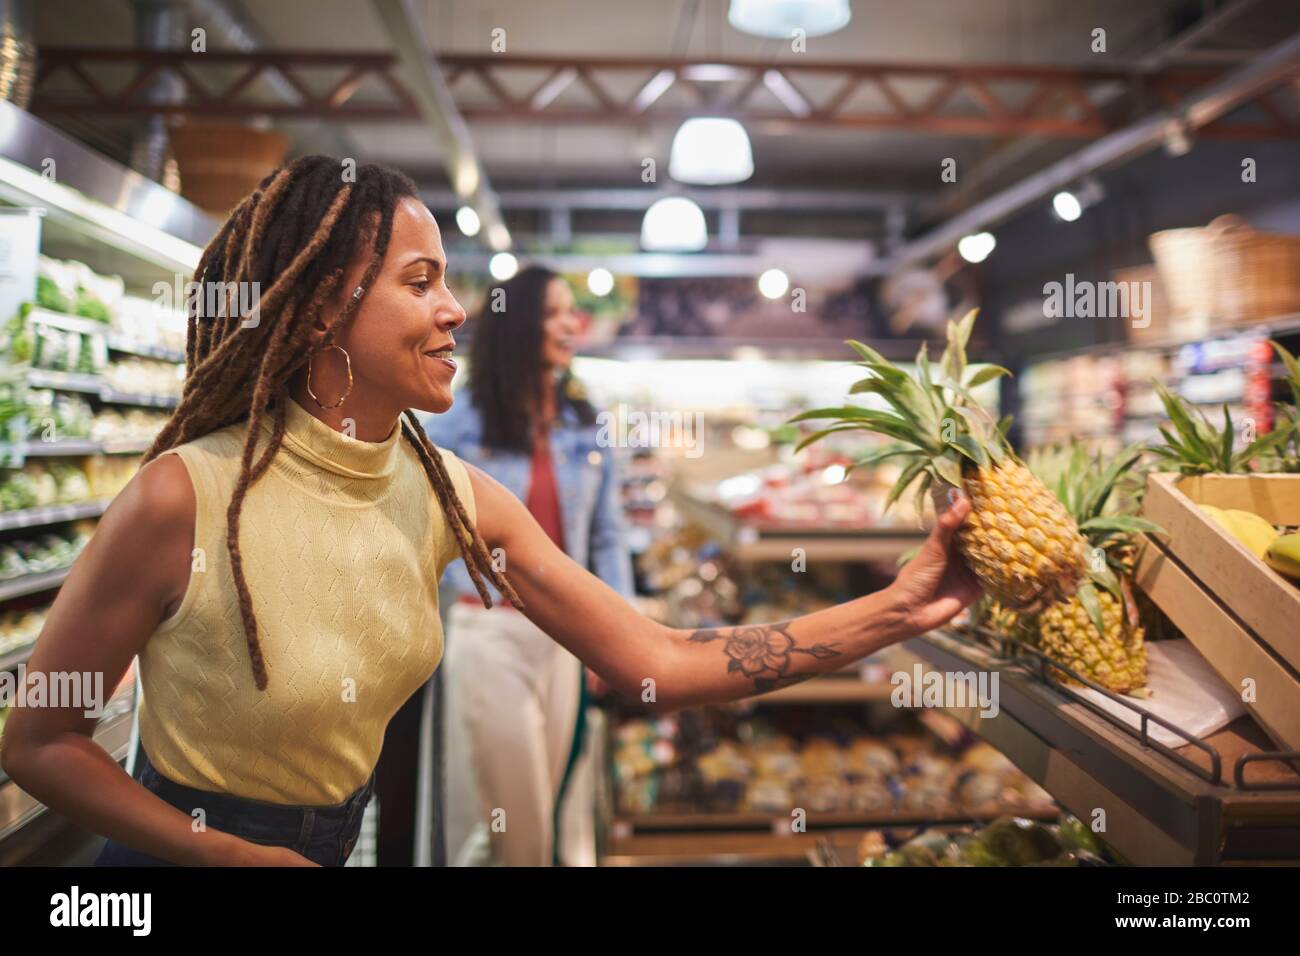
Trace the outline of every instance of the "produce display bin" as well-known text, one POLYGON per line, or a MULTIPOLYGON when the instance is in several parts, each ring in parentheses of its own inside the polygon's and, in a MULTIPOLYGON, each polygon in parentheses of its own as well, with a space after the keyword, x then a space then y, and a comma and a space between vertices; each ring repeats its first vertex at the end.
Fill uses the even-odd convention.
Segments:
MULTIPOLYGON (((1202 738, 1173 728, 1187 743, 1170 749, 1047 676, 1052 665, 1030 651, 1015 659, 972 634, 943 629, 909 641, 893 650, 895 665, 909 669, 919 662, 927 671, 997 670, 1000 681, 999 713, 989 718, 972 708, 944 708, 946 712, 999 750, 1080 820, 1091 821, 1095 809, 1105 810, 1106 831, 1100 835, 1109 849, 1130 863, 1142 866, 1276 865, 1300 863, 1300 751, 1278 751, 1248 716, 1202 738)), ((1141 702, 1108 694, 1141 714, 1141 702)))
POLYGON ((1198 507, 1202 504, 1253 512, 1276 526, 1300 525, 1300 475, 1212 475, 1181 477, 1157 473, 1150 476, 1143 504, 1144 515, 1167 531, 1166 535, 1146 536, 1134 579, 1185 635, 1227 684, 1241 691, 1249 711, 1280 745, 1300 750, 1300 587, 1265 564, 1198 507))

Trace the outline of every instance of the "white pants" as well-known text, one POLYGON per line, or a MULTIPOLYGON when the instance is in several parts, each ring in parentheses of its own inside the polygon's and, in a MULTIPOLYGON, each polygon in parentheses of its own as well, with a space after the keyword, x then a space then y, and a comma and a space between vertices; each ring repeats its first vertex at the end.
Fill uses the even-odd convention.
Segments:
MULTIPOLYGON (((556 801, 572 746, 584 669, 580 661, 517 611, 455 603, 449 610, 445 663, 446 710, 448 854, 464 857, 464 840, 480 839, 486 830, 495 862, 513 866, 550 866, 554 860, 556 801)), ((559 816, 559 860, 565 866, 595 865, 594 810, 595 779, 588 745, 583 754, 570 777, 559 816)))

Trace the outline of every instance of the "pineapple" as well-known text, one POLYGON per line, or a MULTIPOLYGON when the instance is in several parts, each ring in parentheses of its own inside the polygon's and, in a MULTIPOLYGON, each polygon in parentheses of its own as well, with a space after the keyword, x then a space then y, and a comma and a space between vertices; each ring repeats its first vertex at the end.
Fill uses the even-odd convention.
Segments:
POLYGON ((793 417, 791 422, 831 418, 833 423, 802 440, 798 449, 839 430, 864 429, 890 437, 897 443, 865 457, 858 466, 898 458, 907 464, 885 501, 888 508, 912 485, 919 501, 928 491, 941 511, 953 489, 964 488, 973 509, 956 536, 960 553, 988 592, 1008 608, 1020 612, 1039 611, 1073 594, 1086 573, 1086 542, 1067 511, 1012 453, 1000 425, 973 399, 970 389, 1009 372, 995 365, 968 370, 965 351, 977 312, 973 310, 958 323, 948 324, 947 345, 937 369, 931 366, 925 344, 917 355, 915 375, 909 375, 862 342, 849 342, 871 374, 854 385, 850 394, 871 394, 883 401, 887 411, 851 406, 817 409, 793 417))
MULTIPOLYGON (((1101 606, 1103 625, 1101 638, 1078 596, 1049 608, 1035 621, 1038 646, 1042 651, 1063 665, 1116 693, 1129 694, 1145 686, 1147 664, 1144 628, 1130 623, 1123 603, 1107 592, 1101 590, 1097 596, 1101 606)), ((1074 685, 1080 683, 1053 670, 1053 675, 1064 683, 1074 685)))
POLYGON ((1274 455, 1293 437, 1295 424, 1288 420, 1278 428, 1259 437, 1238 451, 1234 451, 1235 427, 1226 404, 1222 407, 1224 423, 1221 428, 1213 424, 1203 411, 1190 409, 1184 399, 1172 393, 1157 380, 1155 387, 1172 425, 1174 433, 1162 426, 1159 430, 1165 442, 1151 446, 1149 451, 1183 475, 1215 473, 1228 474, 1250 473, 1253 459, 1274 455))
POLYGON ((980 606, 973 612, 973 616, 980 624, 1000 633, 1009 634, 1015 634, 1021 629, 1024 619, 1019 613, 1008 608, 998 601, 986 596, 979 601, 980 606))
MULTIPOLYGON (((1145 632, 1134 600, 1130 576, 1136 549, 1131 536, 1138 532, 1162 533, 1160 527, 1131 513, 1136 509, 1136 496, 1122 502, 1117 491, 1122 480, 1139 464, 1141 449, 1128 448, 1108 462, 1100 455, 1092 456, 1077 442, 1068 451, 1030 456, 1030 467, 1057 494, 1090 543, 1090 580, 1068 600, 1056 603, 1026 623, 1028 631, 1041 650, 1059 663, 1113 692, 1136 694, 1146 683, 1145 632)), ((1053 675, 1070 685, 1079 683, 1055 671, 1053 675)))
POLYGON ((975 626, 1000 635, 1010 636, 1020 640, 1031 641, 1031 636, 1028 631, 1027 623, 1031 619, 1005 606, 997 600, 984 594, 971 608, 971 621, 975 626))

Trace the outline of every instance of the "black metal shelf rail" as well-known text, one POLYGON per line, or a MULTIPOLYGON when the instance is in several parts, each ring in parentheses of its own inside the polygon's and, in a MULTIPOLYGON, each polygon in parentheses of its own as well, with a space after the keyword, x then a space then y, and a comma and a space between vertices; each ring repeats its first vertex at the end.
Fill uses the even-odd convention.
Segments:
POLYGON ((1138 741, 1142 746, 1154 749, 1190 773, 1215 786, 1227 786, 1244 791, 1273 790, 1300 790, 1300 751, 1267 751, 1241 755, 1234 764, 1232 781, 1223 780, 1222 757, 1216 748, 1201 738, 1079 674, 1026 642, 984 627, 965 625, 941 631, 945 636, 966 644, 994 651, 1000 663, 1018 667, 1056 692, 1082 705, 1114 727, 1138 741), (1135 728, 1067 685, 1048 676, 1048 668, 1064 674, 1135 713, 1140 727, 1135 728), (1207 770, 1151 736, 1148 730, 1151 721, 1175 734, 1207 755, 1211 766, 1207 770), (1279 762, 1296 774, 1295 781, 1250 782, 1245 779, 1245 765, 1253 762, 1279 762))

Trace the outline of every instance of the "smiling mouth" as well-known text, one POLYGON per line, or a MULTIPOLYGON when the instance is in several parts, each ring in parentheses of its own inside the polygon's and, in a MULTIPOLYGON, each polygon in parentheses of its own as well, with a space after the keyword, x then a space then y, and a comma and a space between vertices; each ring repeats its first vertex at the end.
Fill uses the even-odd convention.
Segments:
POLYGON ((423 352, 424 355, 432 358, 453 359, 454 345, 449 345, 436 350, 430 350, 423 352))

